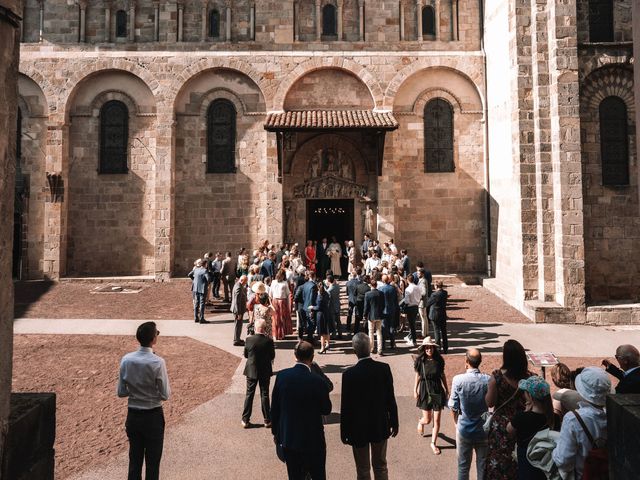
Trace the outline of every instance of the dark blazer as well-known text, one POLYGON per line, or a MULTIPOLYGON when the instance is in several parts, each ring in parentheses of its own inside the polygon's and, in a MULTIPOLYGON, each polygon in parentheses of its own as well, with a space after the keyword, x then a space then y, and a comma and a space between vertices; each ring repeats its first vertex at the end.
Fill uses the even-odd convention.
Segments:
POLYGON ((273 340, 265 335, 261 334, 257 334, 247 337, 245 343, 244 352, 244 356, 247 360, 243 374, 247 377, 253 379, 266 378, 272 376, 272 362, 275 357, 275 349, 273 340))
POLYGON ((316 304, 317 288, 313 281, 307 281, 301 286, 296 294, 296 301, 301 304, 304 310, 308 311, 309 306, 316 304))
POLYGON ((385 301, 385 305, 384 314, 385 314, 392 318, 395 314, 398 307, 398 297, 396 288, 390 284, 386 284, 379 289, 384 296, 385 301))
POLYGON ((318 261, 323 260, 324 260, 325 257, 328 258, 326 251, 329 247, 330 243, 329 242, 326 244, 326 248, 324 247, 323 246, 321 242, 319 242, 316 247, 316 257, 318 261))
POLYGON ((399 426, 398 413, 394 392, 393 379, 391 370, 388 364, 368 358, 359 361, 356 365, 349 368, 342 374, 342 394, 340 424, 341 438, 343 443, 357 447, 364 447, 367 443, 380 442, 389 438, 391 429, 397 430, 399 426))
POLYGON ((273 261, 267 258, 267 259, 263 261, 260 272, 263 276, 264 277, 270 277, 275 280, 276 269, 275 271, 275 265, 273 261))
MULTIPOLYGON (((424 272, 425 277, 424 277, 426 281, 428 289, 428 295, 431 295, 432 291, 432 280, 433 282, 432 274, 430 271, 425 269, 424 272)), ((419 279, 417 271, 412 274, 414 278, 414 284, 418 284, 419 279)))
POLYGON ((206 268, 202 267, 196 267, 189 272, 188 277, 192 279, 192 287, 191 291, 197 293, 201 294, 205 294, 207 290, 208 282, 209 284, 208 276, 208 272, 206 268))
POLYGON ((358 278, 354 278, 347 281, 346 286, 346 290, 349 304, 355 304, 357 295, 356 292, 356 288, 362 281, 358 278))
POLYGON ((425 306, 428 310, 428 316, 431 321, 437 322, 446 320, 446 306, 447 302, 448 294, 446 290, 437 290, 431 294, 425 306))
POLYGON ((371 287, 366 283, 365 282, 361 282, 356 288, 356 303, 363 302, 365 301, 365 297, 366 293, 370 291, 371 287))
POLYGON ((365 294, 364 305, 364 318, 368 320, 382 320, 384 313, 385 304, 385 300, 384 296, 382 292, 376 289, 372 289, 365 294))
MULTIPOLYGON (((402 260, 402 263, 403 273, 405 276, 409 274, 410 272, 410 259, 408 255, 405 255, 402 260)), ((418 283, 416 282, 415 282, 416 284, 418 283)))
POLYGON ((640 394, 640 368, 637 369, 625 376, 623 371, 619 368, 611 364, 606 370, 607 372, 620 380, 616 388, 616 394, 640 394))
POLYGON ((302 452, 312 452, 316 453, 326 449, 322 416, 330 414, 332 406, 327 385, 319 375, 312 373, 306 365, 296 363, 294 367, 280 371, 277 375, 272 395, 271 414, 272 430, 276 443, 281 445, 286 449, 302 452))

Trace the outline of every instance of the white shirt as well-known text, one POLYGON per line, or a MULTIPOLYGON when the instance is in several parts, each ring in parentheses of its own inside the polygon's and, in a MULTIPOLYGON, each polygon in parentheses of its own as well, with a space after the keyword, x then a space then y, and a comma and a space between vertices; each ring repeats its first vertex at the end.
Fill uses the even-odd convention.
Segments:
POLYGON ((366 259, 365 265, 365 269, 367 273, 371 272, 373 268, 377 267, 380 263, 381 262, 379 258, 370 257, 366 259))
MULTIPOLYGON (((559 439, 556 447, 552 453, 553 462, 557 465, 560 470, 568 472, 575 470, 575 480, 581 480, 585 461, 588 452, 593 448, 588 437, 573 412, 568 412, 563 419, 559 439)), ((580 402, 578 412, 595 440, 601 439, 606 441, 607 435, 607 417, 604 409, 598 408, 587 402, 580 402)))
POLYGON ((406 306, 418 306, 420 302, 422 297, 420 289, 416 284, 409 283, 405 289, 404 296, 406 306))
POLYGON ((128 406, 134 409, 147 410, 160 407, 163 400, 167 400, 170 395, 170 390, 165 361, 160 357, 154 354, 150 347, 140 347, 137 351, 126 354, 121 360, 119 377, 116 394, 120 397, 128 397, 128 406))
POLYGON ((271 298, 276 299, 287 299, 289 296, 289 287, 286 281, 281 282, 273 281, 270 287, 270 294, 271 298))

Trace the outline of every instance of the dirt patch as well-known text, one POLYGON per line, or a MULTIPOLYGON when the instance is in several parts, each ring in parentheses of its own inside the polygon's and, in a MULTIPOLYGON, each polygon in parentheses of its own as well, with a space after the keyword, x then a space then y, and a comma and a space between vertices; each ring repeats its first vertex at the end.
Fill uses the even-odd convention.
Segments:
MULTIPOLYGON (((99 289, 112 292, 111 287, 102 283, 85 282, 81 283, 65 282, 57 283, 35 282, 22 282, 15 285, 16 298, 15 317, 35 318, 173 319, 186 320, 193 320, 193 311, 189 280, 178 279, 163 283, 141 283, 127 282, 126 287, 129 290, 140 288, 136 294, 118 293, 94 294, 99 289)), ((450 318, 469 322, 530 323, 528 318, 481 286, 469 286, 457 277, 443 277, 450 298, 448 310, 450 318)), ((228 313, 228 305, 215 300, 214 305, 206 307, 207 317, 228 313)), ((343 304, 343 316, 346 316, 346 292, 343 284, 342 288, 343 304)))
MULTIPOLYGON (((57 396, 56 441, 56 478, 62 479, 102 463, 127 448, 128 444, 124 428, 127 400, 116 397, 116 386, 120 359, 124 354, 137 348, 135 338, 120 336, 66 335, 14 335, 13 392, 55 392, 57 396)), ((219 349, 188 338, 160 337, 155 351, 166 360, 172 395, 163 407, 168 428, 178 423, 185 414, 221 393, 229 386, 240 359, 219 349)))

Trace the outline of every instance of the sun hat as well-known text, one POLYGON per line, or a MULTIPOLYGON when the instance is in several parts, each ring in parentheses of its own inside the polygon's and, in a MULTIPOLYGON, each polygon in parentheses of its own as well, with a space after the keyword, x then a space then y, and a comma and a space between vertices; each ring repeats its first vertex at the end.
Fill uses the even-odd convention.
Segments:
POLYGON ((575 378, 575 385, 576 389, 583 399, 597 406, 604 406, 606 402, 606 396, 611 390, 611 382, 606 372, 602 369, 598 367, 587 367, 575 378))
POLYGON ((306 270, 306 268, 302 265, 298 267, 297 270, 296 270, 298 274, 301 274, 305 272, 306 270))
POLYGON ((266 292, 266 286, 262 281, 258 281, 254 283, 253 283, 251 287, 251 289, 254 293, 261 294, 266 292))
POLYGON ((550 395, 550 386, 545 380, 538 376, 532 376, 525 379, 520 380, 518 384, 518 388, 529 393, 532 398, 539 400, 543 399, 545 397, 550 395))
POLYGON ((425 347, 430 346, 438 347, 438 344, 434 342, 430 336, 428 336, 424 338, 422 342, 419 346, 418 349, 425 349, 425 347))

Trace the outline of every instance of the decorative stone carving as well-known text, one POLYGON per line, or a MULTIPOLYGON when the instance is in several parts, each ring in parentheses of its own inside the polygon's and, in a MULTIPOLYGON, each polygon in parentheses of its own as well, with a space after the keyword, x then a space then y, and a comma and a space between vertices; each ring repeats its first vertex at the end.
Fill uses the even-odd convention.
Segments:
POLYGON ((343 152, 330 148, 325 148, 317 151, 311 160, 309 170, 310 174, 310 178, 316 178, 329 175, 346 179, 351 181, 355 181, 355 170, 351 161, 344 156, 343 152))
POLYGON ((285 202, 284 209, 285 216, 284 221, 284 235, 285 241, 290 242, 294 241, 295 237, 297 233, 297 208, 295 202, 285 202))
POLYGON ((340 178, 331 174, 326 176, 313 178, 302 184, 294 187, 294 197, 299 198, 306 198, 310 199, 317 198, 358 198, 367 196, 367 187, 363 186, 351 181, 340 178))

